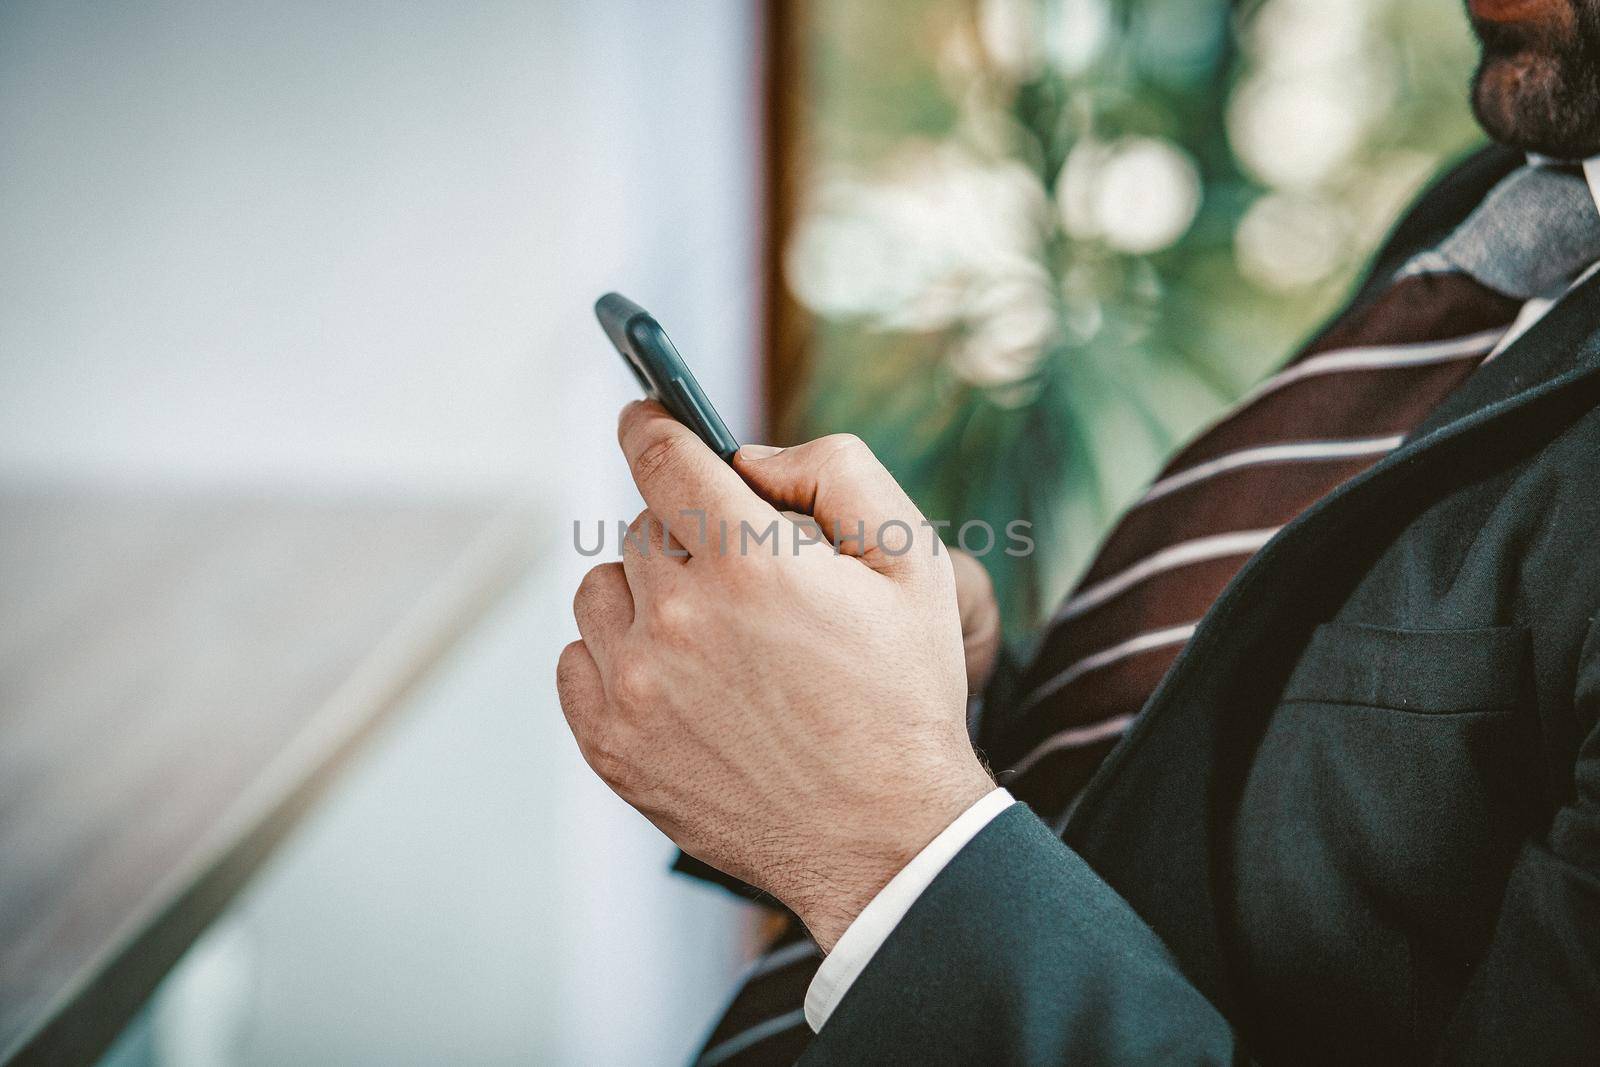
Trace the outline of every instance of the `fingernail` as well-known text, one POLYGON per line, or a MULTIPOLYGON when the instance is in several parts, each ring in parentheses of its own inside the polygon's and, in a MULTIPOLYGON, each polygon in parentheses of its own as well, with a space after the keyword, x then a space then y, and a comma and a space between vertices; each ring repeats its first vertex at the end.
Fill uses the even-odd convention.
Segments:
POLYGON ((739 451, 740 457, 747 460, 757 460, 769 458, 783 451, 782 447, 760 444, 744 444, 739 451))

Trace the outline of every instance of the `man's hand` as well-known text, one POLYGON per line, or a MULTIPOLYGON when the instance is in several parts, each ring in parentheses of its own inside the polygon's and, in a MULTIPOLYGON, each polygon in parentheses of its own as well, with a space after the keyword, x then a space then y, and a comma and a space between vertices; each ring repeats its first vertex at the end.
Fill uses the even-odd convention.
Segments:
POLYGON ((992 582, 986 570, 972 555, 957 548, 949 548, 955 579, 969 694, 981 693, 992 675, 998 658, 1002 636, 1001 617, 992 582))
POLYGON ((951 560, 915 507, 862 443, 834 436, 763 456, 746 448, 736 463, 766 499, 653 402, 625 408, 619 430, 622 447, 646 503, 620 564, 601 565, 586 575, 573 605, 582 639, 565 648, 557 668, 563 710, 587 762, 607 783, 687 852, 768 892, 795 911, 825 950, 897 871, 992 785, 965 735, 963 644, 951 560), (813 516, 829 536, 840 535, 842 554, 779 513, 779 507, 813 516), (754 539, 775 529, 779 543, 754 539))

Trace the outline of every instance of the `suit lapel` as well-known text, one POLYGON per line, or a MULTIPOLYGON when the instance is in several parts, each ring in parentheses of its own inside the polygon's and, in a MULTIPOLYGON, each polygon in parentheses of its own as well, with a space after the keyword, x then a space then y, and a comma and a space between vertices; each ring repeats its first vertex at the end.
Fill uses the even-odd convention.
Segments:
MULTIPOLYGON (((1547 317, 1469 380, 1404 446, 1309 509, 1256 555, 1219 598, 1130 731, 1085 790, 1062 835, 1139 911, 1171 947, 1188 976, 1226 1012, 1231 1004, 1223 930, 1231 857, 1227 823, 1276 694, 1316 624, 1327 619, 1360 578, 1376 550, 1397 535, 1418 506, 1471 479, 1476 468, 1524 442, 1536 442, 1600 403, 1600 278, 1593 278, 1569 294, 1547 317)), ((1453 225, 1448 214, 1415 230, 1426 235, 1453 225)), ((1491 170, 1480 169, 1470 187, 1492 187, 1491 170)), ((1410 253, 1397 238, 1386 258, 1404 260, 1410 253)))
POLYGON ((1413 432, 1411 441, 1419 443, 1431 434, 1478 411, 1494 408, 1541 384, 1595 360, 1594 336, 1600 327, 1600 272, 1580 283, 1529 330, 1473 375, 1413 432))

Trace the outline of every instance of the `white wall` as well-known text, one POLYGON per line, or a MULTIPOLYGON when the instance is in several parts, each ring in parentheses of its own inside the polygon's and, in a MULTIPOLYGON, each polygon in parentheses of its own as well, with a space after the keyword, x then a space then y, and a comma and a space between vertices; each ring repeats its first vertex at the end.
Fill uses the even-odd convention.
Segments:
POLYGON ((596 413, 553 402, 595 371, 623 392, 587 314, 598 287, 625 286, 653 306, 718 386, 723 404, 748 411, 754 95, 751 13, 735 0, 664 4, 629 0, 582 3, 380 2, 229 4, 163 0, 132 4, 7 3, 0 13, 0 470, 231 481, 243 478, 459 487, 522 481, 550 466, 551 445, 585 429, 596 413), (581 416, 582 426, 552 418, 559 409, 581 416))
POLYGON ((681 1059, 720 1000, 738 938, 733 905, 664 874, 665 841, 588 777, 561 725, 551 686, 555 653, 570 636, 569 593, 587 563, 568 548, 573 517, 631 516, 639 506, 613 445, 614 414, 631 388, 588 311, 598 292, 617 287, 658 312, 738 433, 752 425, 756 145, 755 14, 747 2, 229 2, 154 0, 133 4, 0 4, 0 478, 282 488, 294 492, 513 492, 540 500, 553 549, 532 580, 454 659, 162 996, 155 1043, 172 1063, 640 1063, 681 1059))

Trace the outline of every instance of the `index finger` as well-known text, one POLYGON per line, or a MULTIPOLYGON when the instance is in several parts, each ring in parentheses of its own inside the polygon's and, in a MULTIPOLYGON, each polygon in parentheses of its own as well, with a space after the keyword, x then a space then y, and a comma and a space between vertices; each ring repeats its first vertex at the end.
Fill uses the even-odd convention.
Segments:
POLYGON ((617 436, 635 481, 649 509, 667 522, 692 557, 717 553, 722 529, 737 538, 741 521, 760 531, 777 520, 777 512, 747 486, 741 477, 702 442, 689 428, 675 420, 655 401, 635 401, 622 409, 617 436))

